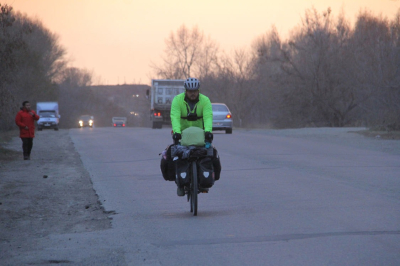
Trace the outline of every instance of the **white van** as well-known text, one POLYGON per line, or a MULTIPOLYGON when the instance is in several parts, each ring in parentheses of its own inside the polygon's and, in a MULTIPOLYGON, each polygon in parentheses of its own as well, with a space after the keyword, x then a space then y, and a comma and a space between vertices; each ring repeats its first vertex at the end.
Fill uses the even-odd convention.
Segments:
POLYGON ((58 130, 59 128, 59 121, 60 115, 59 113, 58 102, 38 102, 36 107, 36 111, 40 118, 37 122, 37 126, 39 131, 43 129, 51 129, 58 130))

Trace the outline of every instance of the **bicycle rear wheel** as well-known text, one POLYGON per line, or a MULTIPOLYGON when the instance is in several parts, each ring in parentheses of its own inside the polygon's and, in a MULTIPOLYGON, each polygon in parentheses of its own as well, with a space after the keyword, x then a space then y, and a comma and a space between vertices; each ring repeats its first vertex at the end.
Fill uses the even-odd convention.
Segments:
POLYGON ((191 210, 193 210, 193 215, 196 216, 197 216, 198 203, 198 186, 197 171, 197 167, 196 162, 192 162, 192 171, 191 190, 191 210))
POLYGON ((193 212, 193 207, 191 194, 192 192, 191 191, 191 187, 190 190, 188 192, 188 200, 190 203, 190 212, 193 212))

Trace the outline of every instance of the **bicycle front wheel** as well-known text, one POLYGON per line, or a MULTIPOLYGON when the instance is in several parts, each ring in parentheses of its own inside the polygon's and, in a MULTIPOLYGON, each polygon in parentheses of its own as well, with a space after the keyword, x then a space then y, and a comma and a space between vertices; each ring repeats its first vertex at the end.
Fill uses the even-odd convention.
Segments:
POLYGON ((196 216, 197 216, 198 203, 198 184, 197 171, 197 167, 196 162, 193 162, 192 165, 192 171, 191 190, 191 210, 193 210, 193 215, 196 216))

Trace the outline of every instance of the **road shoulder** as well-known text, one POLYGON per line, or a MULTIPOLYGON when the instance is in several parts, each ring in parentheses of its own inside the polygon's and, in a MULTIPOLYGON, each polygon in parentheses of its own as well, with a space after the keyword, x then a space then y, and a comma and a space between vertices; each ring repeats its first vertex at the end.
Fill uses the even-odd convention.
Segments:
POLYGON ((17 152, 12 155, 15 160, 3 158, 0 162, 0 248, 0 261, 8 261, 22 253, 32 250, 35 241, 51 234, 59 234, 89 232, 111 228, 111 221, 109 215, 105 212, 94 190, 89 174, 84 168, 79 155, 75 150, 74 146, 69 136, 68 130, 44 130, 35 134, 31 160, 27 161, 22 160, 22 154, 21 139, 13 138, 6 147, 17 152), (19 157, 17 151, 21 150, 19 157))

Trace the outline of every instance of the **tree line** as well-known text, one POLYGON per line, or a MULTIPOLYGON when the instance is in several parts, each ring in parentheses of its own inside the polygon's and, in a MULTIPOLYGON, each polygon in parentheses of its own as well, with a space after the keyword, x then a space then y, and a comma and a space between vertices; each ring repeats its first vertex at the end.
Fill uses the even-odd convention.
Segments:
MULTIPOLYGON (((182 79, 193 75, 201 80, 201 90, 214 102, 225 102, 233 112, 235 126, 246 127, 273 127, 277 128, 317 126, 363 126, 388 130, 400 130, 400 9, 392 19, 361 10, 352 26, 342 13, 335 18, 330 9, 320 12, 309 8, 305 13, 299 26, 293 29, 287 39, 283 40, 274 26, 265 33, 255 38, 250 48, 236 49, 228 53, 219 48, 218 44, 196 27, 188 29, 184 24, 166 39, 166 47, 160 64, 152 64, 155 78, 182 79)), ((34 107, 37 101, 60 101, 61 127, 75 127, 77 117, 81 114, 105 113, 110 114, 127 112, 121 107, 116 105, 106 97, 99 96, 90 88, 94 74, 84 69, 71 67, 65 58, 66 50, 60 45, 57 35, 51 32, 38 20, 14 11, 11 6, 0 4, 0 130, 15 129, 14 118, 24 100, 29 100, 34 107)))
POLYGON ((57 36, 53 34, 43 26, 41 22, 27 17, 19 13, 14 13, 11 6, 0 4, 0 129, 6 129, 15 128, 14 120, 16 113, 24 100, 31 100, 38 99, 49 100, 57 98, 56 81, 65 63, 63 59, 65 51, 58 43, 57 36))
POLYGON ((232 111, 236 126, 249 127, 273 127, 277 128, 319 126, 337 127, 350 126, 364 126, 377 129, 390 130, 400 130, 400 9, 392 20, 367 10, 359 11, 353 27, 342 13, 335 18, 330 9, 320 12, 313 8, 306 10, 299 26, 293 29, 286 40, 282 39, 275 27, 255 39, 249 49, 235 49, 231 54, 220 50, 217 44, 196 27, 189 29, 183 25, 165 40, 166 46, 161 64, 151 64, 155 75, 159 78, 177 79, 192 76, 199 78, 201 82, 201 91, 210 97, 213 102, 225 102, 232 111))
MULTIPOLYGON (((30 18, 23 14, 14 11, 11 5, 0 5, 0 130, 16 129, 14 119, 24 100, 29 100, 34 109, 37 102, 48 101, 59 101, 61 118, 60 127, 65 128, 76 127, 79 116, 83 114, 124 113, 123 109, 103 97, 99 97, 90 88, 92 83, 93 75, 90 71, 69 66, 69 62, 65 59, 66 49, 60 45, 57 35, 49 31, 39 20, 30 18)), ((111 120, 107 119, 109 125, 111 120)))

